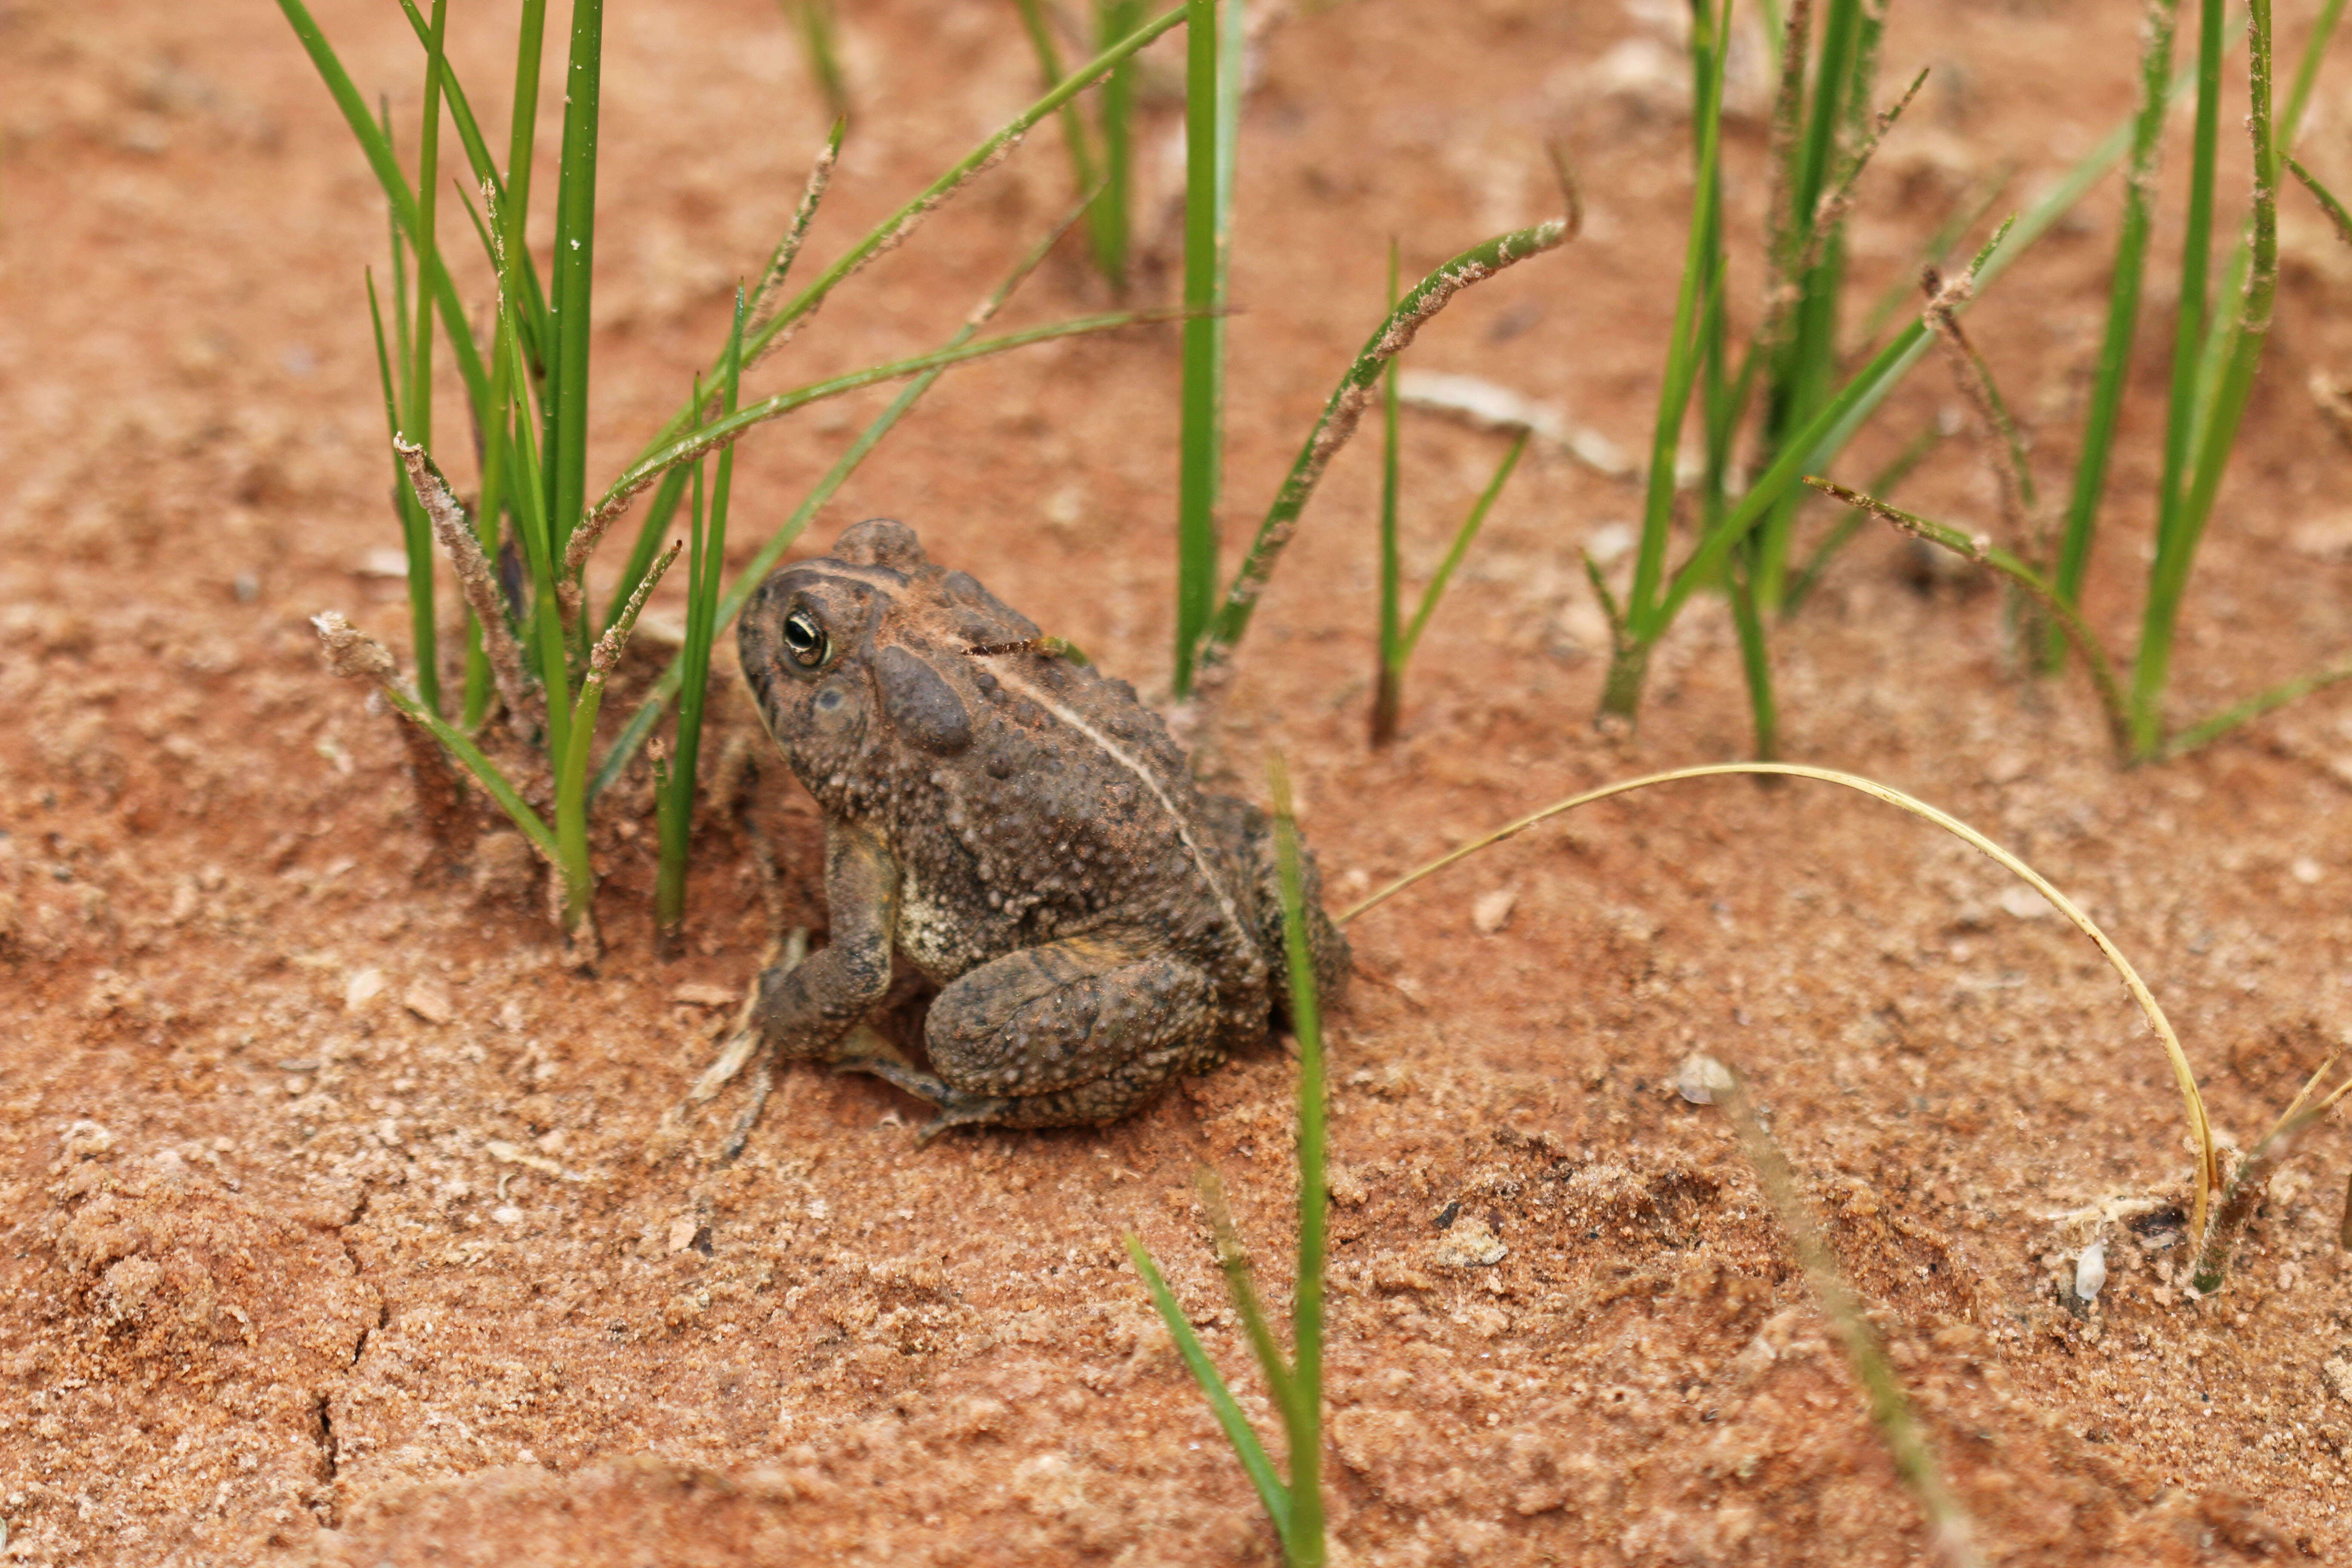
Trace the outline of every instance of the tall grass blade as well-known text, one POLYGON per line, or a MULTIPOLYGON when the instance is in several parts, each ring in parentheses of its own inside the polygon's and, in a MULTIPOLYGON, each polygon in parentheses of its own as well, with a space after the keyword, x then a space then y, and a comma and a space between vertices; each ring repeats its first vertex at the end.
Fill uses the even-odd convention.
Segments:
MULTIPOLYGON (((696 500, 688 581, 688 613, 678 709, 676 752, 667 784, 659 800, 659 854, 656 894, 656 949, 672 957, 680 950, 699 748, 725 557, 733 452, 730 447, 718 454, 707 519, 700 502, 700 467, 695 468, 696 500)), ((721 417, 733 413, 738 400, 746 300, 739 288, 719 408, 721 417)))
MULTIPOLYGON (((2142 53, 2142 104, 2134 126, 2123 210, 2109 289, 2107 318, 2053 577, 2054 591, 2070 605, 2078 605, 2089 562, 2115 434, 2129 371, 2147 250, 2151 236, 2158 162, 2168 100, 2178 0, 2149 0, 2142 53)), ((2053 670, 2061 660, 2063 633, 2053 625, 2038 661, 2044 671, 2053 670)))
POLYGON ((1508 447, 1485 489, 1480 493, 1424 591, 1413 616, 1397 641, 1395 664, 1401 677, 1450 581, 1527 448, 1532 431, 1522 431, 1508 447))
POLYGON ((2179 529, 2183 489, 2188 478, 2199 415, 2196 392, 2200 362, 2210 309, 2211 229, 2217 170, 2222 37, 2222 0, 2199 0, 2199 47, 2195 65, 2197 91, 2190 164, 2190 186, 2183 235, 2179 300, 2176 309, 2173 364, 2158 498, 2158 550, 2160 556, 2179 529))
MULTIPOLYGON (((433 419, 433 342, 430 279, 441 271, 442 261, 437 244, 438 153, 447 0, 435 0, 425 44, 428 57, 418 137, 417 226, 415 237, 418 279, 414 318, 419 328, 411 339, 404 425, 409 438, 423 447, 431 446, 433 419)), ((408 534, 413 649, 419 700, 437 714, 441 710, 435 582, 429 530, 415 527, 408 534)))
MULTIPOLYGON (((501 177, 461 82, 443 55, 438 56, 438 72, 447 109, 478 188, 488 184, 497 200, 509 200, 507 182, 501 177)), ((535 263, 526 249, 521 255, 519 275, 524 296, 523 321, 528 346, 536 353, 537 332, 543 325, 545 303, 535 263)), ((436 58, 435 29, 413 0, 400 0, 404 14, 429 58, 436 58)), ((535 112, 538 48, 536 33, 524 38, 530 49, 531 98, 527 104, 518 102, 518 114, 535 112)), ((544 0, 532 0, 530 9, 543 19, 544 0)), ((527 200, 528 179, 520 195, 527 200)), ((426 182, 420 181, 420 197, 426 182)))
MULTIPOLYGON (((1378 642, 1375 690, 1370 723, 1370 743, 1376 748, 1391 743, 1396 733, 1401 704, 1401 662, 1397 656, 1401 635, 1401 554, 1399 535, 1400 464, 1399 358, 1392 356, 1383 368, 1381 483, 1379 531, 1378 642)), ((1399 246, 1391 237, 1388 260, 1387 307, 1392 312, 1397 303, 1399 275, 1399 246)))
MULTIPOLYGON (((1220 190, 1219 171, 1219 0, 1188 0, 1187 37, 1184 301, 1187 313, 1182 333, 1177 534, 1178 562, 1173 686, 1180 698, 1192 690, 1200 640, 1213 613, 1218 576, 1219 534, 1217 513, 1222 476, 1224 270, 1220 258, 1229 241, 1229 188, 1220 190)), ((1118 190, 1119 166, 1114 144, 1110 189, 1118 190)))
POLYGON ((625 647, 646 600, 681 548, 675 542, 656 561, 620 619, 594 645, 573 704, 566 744, 559 754, 555 781, 555 823, 559 870, 563 880, 562 925, 567 941, 586 949, 584 956, 593 961, 597 950, 592 906, 595 882, 586 841, 587 809, 585 793, 590 748, 606 680, 625 647))
MULTIPOLYGON (((1130 56, 1109 71, 1099 95, 1098 106, 1103 153, 1103 187, 1092 204, 1090 229, 1097 261, 1115 293, 1124 296, 1128 284, 1129 237, 1133 203, 1132 179, 1137 67, 1130 56)), ((1097 0, 1097 47, 1108 49, 1132 32, 1145 16, 1141 0, 1097 0)), ((1197 16, 1188 21, 1188 28, 1199 26, 1197 16)), ((1188 62, 1188 100, 1191 80, 1188 62)))
POLYGON ((2273 138, 2271 0, 2251 0, 2249 11, 2250 132, 2252 140, 2254 177, 2252 260, 2227 360, 2184 492, 2160 521, 2132 688, 2135 753, 2151 759, 2162 751, 2163 706, 2177 620, 2194 556, 2210 517, 2252 388, 2270 326, 2276 289, 2276 185, 2278 160, 2273 138))
MULTIPOLYGON (((586 447, 600 107, 603 0, 574 0, 565 82, 565 108, 557 192, 555 242, 550 303, 552 355, 544 415, 543 458, 552 552, 561 557, 584 514, 586 447)), ((590 633, 583 618, 574 631, 583 656, 590 633)))
POLYGON ((506 182, 501 196, 501 233, 507 256, 520 258, 509 265, 523 284, 523 323, 527 353, 543 368, 552 342, 544 294, 528 247, 528 226, 535 152, 536 117, 543 47, 546 0, 523 0, 519 24, 506 182))
POLYGON ((1277 758, 1272 771, 1276 846, 1287 966, 1290 1021, 1299 1058, 1297 1094, 1298 1231, 1293 1314, 1293 1362, 1288 1428, 1291 1519, 1283 1534, 1292 1568, 1322 1568, 1326 1556, 1321 1474, 1325 1270, 1329 1196, 1327 1168, 1328 1115, 1324 1057, 1314 964, 1306 931, 1301 857, 1286 774, 1277 758))
MULTIPOLYGON (((1706 64, 1694 110, 1695 165, 1692 209, 1686 230, 1685 256, 1651 437, 1642 522, 1632 580, 1623 605, 1628 626, 1637 626, 1655 610, 1670 546, 1680 437, 1706 356, 1701 323, 1716 310, 1722 279, 1716 258, 1719 230, 1717 160, 1720 147, 1722 87, 1728 48, 1716 47, 1729 16, 1728 0, 1711 26, 1700 29, 1695 17, 1694 44, 1706 64)), ((1601 711, 1630 720, 1637 709, 1646 672, 1648 638, 1620 639, 1605 679, 1601 711)), ((1791 36, 1802 13, 1792 8, 1791 36)))

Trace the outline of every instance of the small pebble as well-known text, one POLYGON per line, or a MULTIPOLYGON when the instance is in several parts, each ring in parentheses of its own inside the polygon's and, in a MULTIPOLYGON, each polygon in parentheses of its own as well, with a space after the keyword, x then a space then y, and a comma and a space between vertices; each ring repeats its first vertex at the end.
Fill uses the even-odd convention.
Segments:
POLYGON ((387 989, 388 982, 382 969, 370 967, 360 970, 351 975, 346 986, 344 1000, 347 1010, 357 1011, 364 1007, 387 989))
POLYGON ((1721 1096, 1730 1092, 1736 1088, 1737 1079, 1723 1063, 1703 1053, 1694 1053, 1685 1059, 1675 1075, 1675 1087, 1684 1100, 1695 1105, 1712 1105, 1721 1096))
POLYGON ((1445 1230, 1432 1250, 1432 1261, 1441 1268, 1458 1268, 1492 1266, 1507 1256, 1507 1248, 1485 1220, 1465 1215, 1445 1230))
POLYGON ((1478 899, 1474 906, 1473 924, 1480 933, 1491 935, 1500 932, 1507 923, 1516 903, 1517 890, 1507 887, 1489 891, 1478 899))
POLYGON ((2086 1303, 2095 1300, 2105 1283, 2107 1272, 2104 1240, 2095 1240, 2083 1249, 2076 1261, 2074 1286, 2074 1294, 2078 1300, 2086 1303))

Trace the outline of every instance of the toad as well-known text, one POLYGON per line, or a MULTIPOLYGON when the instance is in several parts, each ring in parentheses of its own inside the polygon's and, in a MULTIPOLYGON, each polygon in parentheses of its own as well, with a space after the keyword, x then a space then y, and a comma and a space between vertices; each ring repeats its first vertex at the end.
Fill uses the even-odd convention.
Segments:
MULTIPOLYGON (((772 1059, 816 1059, 877 1075, 938 1108, 925 1135, 963 1123, 1032 1128, 1108 1122, 1126 1114, 1177 1074, 1207 1071, 1239 1046, 1264 1038, 1290 999, 1270 819, 1250 804, 1195 788, 1186 755, 1129 684, 1098 674, 964 573, 930 564, 909 527, 873 519, 845 530, 829 556, 780 569, 753 594, 738 627, 741 666, 769 731, 824 815, 829 944, 761 975, 747 1044, 772 1059), (909 972, 937 988, 921 1026, 929 1070, 846 1043, 909 972)), ((1336 997, 1349 971, 1348 944, 1322 910, 1312 857, 1301 857, 1318 994, 1336 997)))

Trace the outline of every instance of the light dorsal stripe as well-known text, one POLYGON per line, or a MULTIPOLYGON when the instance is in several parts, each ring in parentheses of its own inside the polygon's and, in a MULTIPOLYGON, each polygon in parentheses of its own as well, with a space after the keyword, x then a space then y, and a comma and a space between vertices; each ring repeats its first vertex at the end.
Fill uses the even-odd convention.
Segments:
POLYGON ((1139 780, 1168 814, 1181 839, 1229 922, 1245 945, 1253 941, 1253 933, 1242 921, 1231 895, 1216 875, 1205 853, 1193 837, 1191 826, 1159 780, 1136 758, 1079 716, 1005 668, 996 667, 990 671, 1008 689, 1035 703, 1092 742, 1097 748, 1139 780))

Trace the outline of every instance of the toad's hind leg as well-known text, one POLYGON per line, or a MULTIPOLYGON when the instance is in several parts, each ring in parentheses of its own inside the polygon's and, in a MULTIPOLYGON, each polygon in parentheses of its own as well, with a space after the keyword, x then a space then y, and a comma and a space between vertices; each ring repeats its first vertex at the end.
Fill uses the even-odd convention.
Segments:
POLYGON ((1179 1071, 1205 1068, 1222 1055, 1215 991, 1202 970, 1165 953, 1139 956, 1127 945, 1097 938, 1077 938, 1016 952, 966 973, 943 989, 929 1009, 924 1031, 935 1076, 884 1071, 882 1075, 940 1106, 931 1131, 960 1123, 1033 1127, 1092 1124, 1116 1121, 1179 1071))

